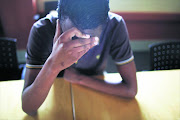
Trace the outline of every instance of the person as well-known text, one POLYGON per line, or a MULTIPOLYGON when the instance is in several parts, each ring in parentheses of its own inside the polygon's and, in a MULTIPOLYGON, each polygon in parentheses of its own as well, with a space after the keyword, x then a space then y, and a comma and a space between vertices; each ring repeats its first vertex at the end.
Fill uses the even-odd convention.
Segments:
POLYGON ((45 99, 55 79, 58 75, 63 76, 65 80, 74 84, 78 84, 109 94, 125 98, 134 98, 137 92, 136 68, 135 66, 133 54, 129 42, 129 36, 124 19, 119 15, 109 12, 109 0, 63 0, 59 0, 57 11, 58 15, 49 14, 35 23, 34 24, 31 30, 27 46, 26 63, 26 68, 24 88, 22 94, 22 108, 28 115, 34 115, 45 99), (107 56, 110 54, 117 65, 117 69, 123 79, 121 83, 114 85, 99 79, 93 76, 96 75, 103 74, 107 61, 107 56))

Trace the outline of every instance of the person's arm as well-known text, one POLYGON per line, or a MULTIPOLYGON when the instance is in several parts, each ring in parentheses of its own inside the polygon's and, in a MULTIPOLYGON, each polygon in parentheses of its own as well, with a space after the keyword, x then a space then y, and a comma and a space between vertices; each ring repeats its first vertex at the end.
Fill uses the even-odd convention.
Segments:
POLYGON ((102 92, 118 96, 125 98, 134 98, 137 93, 137 86, 136 73, 136 69, 134 61, 131 62, 127 64, 121 66, 117 65, 117 68, 119 72, 120 73, 123 80, 120 84, 110 84, 105 82, 105 81, 97 79, 97 78, 90 76, 86 76, 76 72, 75 70, 66 70, 64 76, 65 80, 70 81, 70 82, 78 84, 89 87, 102 92))
POLYGON ((42 69, 32 69, 26 68, 25 80, 24 89, 22 95, 22 107, 23 111, 30 115, 35 115, 37 111, 37 110, 41 105, 44 101, 47 96, 50 89, 54 81, 54 80, 59 72, 57 72, 62 70, 56 70, 52 68, 50 68, 50 61, 47 61, 43 67, 42 69))
POLYGON ((42 69, 31 69, 27 68, 25 75, 25 82, 23 91, 22 96, 22 107, 23 111, 30 115, 34 115, 37 111, 38 107, 39 108, 46 98, 51 87, 55 79, 60 71, 70 66, 83 56, 89 49, 96 45, 97 45, 98 41, 97 39, 88 37, 80 32, 78 29, 74 28, 70 29, 62 34, 61 34, 60 30, 59 21, 57 21, 56 33, 54 39, 53 49, 52 52, 46 61, 42 69), (72 41, 72 37, 74 37, 74 35, 82 39, 77 39, 72 41))

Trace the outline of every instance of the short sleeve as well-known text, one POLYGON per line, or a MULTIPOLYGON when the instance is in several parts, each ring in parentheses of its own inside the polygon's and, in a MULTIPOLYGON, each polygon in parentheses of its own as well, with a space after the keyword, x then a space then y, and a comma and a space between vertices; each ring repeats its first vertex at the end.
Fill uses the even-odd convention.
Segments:
POLYGON ((111 55, 116 64, 121 65, 131 62, 134 58, 133 55, 129 41, 129 37, 127 29, 125 22, 122 17, 120 18, 122 19, 115 21, 119 23, 117 23, 115 28, 114 29, 111 40, 112 40, 112 42, 110 52, 111 55))
POLYGON ((31 29, 28 40, 26 56, 26 66, 30 68, 41 68, 49 56, 52 50, 52 48, 54 33, 55 32, 54 29, 56 28, 53 28, 50 21, 48 20, 43 20, 36 22, 31 29))

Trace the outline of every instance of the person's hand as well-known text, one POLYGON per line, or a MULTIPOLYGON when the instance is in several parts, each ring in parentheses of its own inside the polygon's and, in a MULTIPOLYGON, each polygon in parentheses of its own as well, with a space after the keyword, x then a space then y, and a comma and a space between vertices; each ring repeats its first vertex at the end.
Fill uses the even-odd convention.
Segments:
POLYGON ((51 66, 54 69, 59 71, 64 69, 70 66, 83 56, 86 52, 93 47, 98 44, 99 40, 97 37, 91 37, 88 35, 83 34, 76 28, 72 28, 61 34, 59 20, 57 20, 56 31, 53 43, 53 47, 52 52, 48 59, 50 60, 51 66), (71 39, 75 36, 79 38, 75 40, 73 40, 71 39))
POLYGON ((63 80, 65 80, 72 83, 76 83, 76 84, 80 83, 81 79, 82 81, 82 76, 81 78, 82 74, 78 72, 78 71, 73 68, 69 68, 65 70, 63 78, 65 79, 63 80))

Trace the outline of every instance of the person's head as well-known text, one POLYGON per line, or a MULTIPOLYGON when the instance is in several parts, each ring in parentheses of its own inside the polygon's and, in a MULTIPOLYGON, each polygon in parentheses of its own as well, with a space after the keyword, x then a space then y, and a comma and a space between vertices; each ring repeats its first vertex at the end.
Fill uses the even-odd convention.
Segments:
POLYGON ((63 32, 73 27, 75 27, 85 34, 89 34, 92 36, 96 36, 100 37, 100 35, 102 31, 103 26, 107 21, 109 9, 109 0, 59 0, 58 7, 58 17, 60 21, 61 27, 63 31, 63 32))

